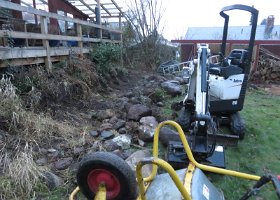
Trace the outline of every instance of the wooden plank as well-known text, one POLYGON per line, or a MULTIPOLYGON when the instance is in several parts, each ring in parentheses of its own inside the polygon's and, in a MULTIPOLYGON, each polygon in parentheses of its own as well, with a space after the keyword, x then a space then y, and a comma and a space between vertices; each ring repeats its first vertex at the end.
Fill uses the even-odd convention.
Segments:
MULTIPOLYGON (((3 68, 11 66, 19 66, 28 65, 41 64, 45 62, 44 57, 37 57, 35 58, 27 58, 29 59, 23 58, 16 59, 4 60, 0 61, 0 68, 3 68)), ((54 56, 56 57, 51 57, 51 61, 54 62, 58 62, 62 60, 67 60, 68 58, 68 56, 54 56)))
POLYGON ((0 68, 3 68, 11 66, 21 66, 25 65, 40 64, 45 62, 45 59, 42 57, 40 57, 35 58, 29 58, 27 59, 25 58, 18 59, 4 60, 1 61, 0 59, 0 68))
MULTIPOLYGON (((24 32, 27 32, 27 27, 25 22, 24 25, 24 32)), ((25 38, 25 46, 28 46, 28 40, 29 39, 25 38)))
POLYGON ((79 0, 81 3, 94 13, 95 13, 95 10, 93 9, 87 4, 82 0, 79 0))
POLYGON ((38 49, 36 48, 32 49, 24 48, 1 48, 0 53, 0 58, 4 60, 7 59, 25 58, 36 57, 45 57, 46 55, 46 50, 43 48, 38 49))
POLYGON ((111 0, 111 1, 120 12, 120 13, 124 14, 123 13, 121 9, 114 0, 111 0))
MULTIPOLYGON (((88 26, 98 28, 102 28, 102 26, 96 24, 81 20, 64 16, 59 15, 55 13, 47 12, 42 10, 38 10, 31 7, 25 7, 15 3, 13 3, 6 1, 0 1, 0 7, 6 8, 8 9, 20 11, 42 16, 52 18, 58 19, 59 20, 71 22, 88 26)), ((117 32, 117 31, 109 28, 105 28, 105 26, 103 29, 114 32, 117 32)))
MULTIPOLYGON (((80 38, 82 38, 82 28, 80 24, 77 24, 77 36, 80 38)), ((80 53, 79 53, 82 57, 83 53, 82 55, 83 42, 81 41, 78 42, 78 46, 80 49, 80 53)))
MULTIPOLYGON (((45 64, 47 68, 51 73, 52 69, 52 63, 50 57, 50 50, 49 41, 48 39, 44 39, 42 40, 43 46, 44 47, 46 51, 45 64)), ((43 16, 40 16, 41 29, 41 33, 44 34, 48 34, 47 18, 43 16)))
MULTIPOLYGON (((12 59, 25 58, 44 57, 46 57, 46 49, 45 49, 42 47, 36 48, 38 47, 17 48, 19 47, 13 48, 8 47, 6 48, 0 48, 0 60, 12 59)), ((70 48, 56 47, 55 48, 51 48, 49 49, 49 53, 51 57, 56 56, 68 56, 70 51, 70 48)), ((79 53, 80 53, 80 48, 78 47, 71 47, 71 51, 73 51, 79 53)), ((85 54, 89 53, 90 49, 91 48, 83 48, 82 51, 83 54, 85 54)))
POLYGON ((107 40, 103 39, 103 40, 96 38, 81 37, 73 36, 55 35, 49 34, 45 34, 26 32, 20 32, 14 31, 0 30, 0 37, 18 38, 35 39, 42 39, 57 40, 61 40, 70 41, 74 40, 80 42, 78 41, 87 42, 99 42, 103 41, 106 42, 119 43, 122 41, 115 41, 107 40))
POLYGON ((8 37, 13 38, 19 38, 36 39, 40 39, 59 40, 71 41, 72 40, 86 42, 99 42, 116 43, 121 43, 121 41, 119 40, 111 40, 105 39, 91 38, 85 37, 79 38, 81 37, 70 36, 56 35, 48 34, 32 33, 28 33, 12 31, 0 30, 0 37, 4 37, 4 38, 8 37))
POLYGON ((97 4, 98 13, 97 11, 96 16, 96 22, 100 25, 100 29, 98 29, 98 32, 97 37, 101 39, 102 39, 102 27, 101 16, 100 1, 101 0, 96 0, 97 4))
POLYGON ((101 18, 119 18, 119 15, 106 16, 102 15, 101 18))
POLYGON ((70 53, 70 51, 77 53, 77 54, 80 53, 86 54, 89 53, 90 49, 88 48, 82 48, 82 51, 79 47, 63 48, 58 47, 54 48, 51 48, 50 50, 50 54, 52 57, 55 56, 68 56, 70 53))

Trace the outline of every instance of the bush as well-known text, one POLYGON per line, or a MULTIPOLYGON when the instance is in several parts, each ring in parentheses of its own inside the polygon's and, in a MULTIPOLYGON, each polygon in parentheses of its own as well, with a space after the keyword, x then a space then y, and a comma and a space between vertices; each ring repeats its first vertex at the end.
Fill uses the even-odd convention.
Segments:
POLYGON ((100 43, 93 47, 89 55, 91 60, 96 63, 97 67, 97 72, 101 74, 104 74, 109 73, 111 68, 122 65, 121 64, 121 57, 122 53, 121 46, 116 44, 108 43, 100 43))
POLYGON ((165 91, 164 90, 160 88, 156 88, 149 96, 152 100, 155 104, 156 103, 160 101, 163 101, 167 95, 165 91))

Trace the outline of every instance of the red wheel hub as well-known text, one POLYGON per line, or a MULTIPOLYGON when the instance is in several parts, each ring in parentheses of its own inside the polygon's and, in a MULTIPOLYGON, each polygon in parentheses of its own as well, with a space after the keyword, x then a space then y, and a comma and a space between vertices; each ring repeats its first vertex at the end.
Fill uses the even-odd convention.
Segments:
POLYGON ((90 189, 95 193, 97 193, 99 185, 102 183, 105 185, 106 189, 106 198, 108 199, 112 199, 116 197, 120 192, 120 183, 116 176, 109 171, 104 169, 96 169, 92 171, 91 171, 88 176, 87 178, 87 182, 90 189))

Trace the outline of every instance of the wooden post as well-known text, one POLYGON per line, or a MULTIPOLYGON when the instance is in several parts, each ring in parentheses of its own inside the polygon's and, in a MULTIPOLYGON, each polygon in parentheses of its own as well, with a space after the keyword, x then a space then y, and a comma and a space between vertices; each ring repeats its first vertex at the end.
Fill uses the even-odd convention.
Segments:
MULTIPOLYGON (((34 14, 35 24, 38 25, 38 20, 37 15, 34 14)), ((36 8, 36 2, 37 1, 33 0, 33 8, 37 9, 36 8)))
MULTIPOLYGON (((82 38, 82 28, 81 24, 76 24, 77 32, 77 36, 81 38, 82 38)), ((83 56, 83 41, 79 41, 78 44, 79 49, 80 47, 80 56, 83 56)))
MULTIPOLYGON (((68 33, 68 21, 65 21, 64 27, 65 29, 64 35, 67 35, 68 33)), ((64 11, 64 16, 68 17, 67 16, 67 12, 64 11)))
MULTIPOLYGON (((45 46, 46 51, 45 64, 47 68, 49 71, 50 73, 52 70, 52 65, 50 56, 50 52, 49 41, 47 39, 43 39, 42 41, 43 43, 44 48, 45 46)), ((40 16, 41 32, 43 34, 48 34, 47 18, 44 16, 40 16)))
POLYGON ((96 20, 100 26, 99 33, 99 38, 102 39, 102 29, 101 14, 101 9, 100 0, 95 1, 97 2, 97 8, 98 12, 96 12, 96 20))
MULTIPOLYGON (((25 21, 24 24, 24 32, 27 32, 27 26, 25 21)), ((25 44, 27 48, 29 46, 27 37, 25 40, 25 44)))
MULTIPOLYGON (((120 46, 121 44, 121 66, 123 67, 124 66, 123 57, 123 42, 122 33, 120 33, 120 38, 121 42, 120 46)), ((121 17, 122 13, 120 11, 119 16, 119 30, 122 31, 122 24, 121 19, 122 15, 121 17)))
POLYGON ((230 51, 231 53, 232 47, 232 42, 230 42, 229 45, 229 52, 225 55, 223 56, 229 55, 230 51))
POLYGON ((255 50, 253 56, 253 61, 252 65, 253 63, 253 68, 251 70, 251 75, 255 73, 257 70, 258 62, 259 58, 259 54, 260 44, 256 44, 255 46, 255 50))
MULTIPOLYGON (((122 31, 122 24, 121 20, 122 16, 122 14, 120 11, 119 16, 119 30, 122 31)), ((121 43, 123 41, 122 37, 122 33, 120 33, 120 37, 121 43)))

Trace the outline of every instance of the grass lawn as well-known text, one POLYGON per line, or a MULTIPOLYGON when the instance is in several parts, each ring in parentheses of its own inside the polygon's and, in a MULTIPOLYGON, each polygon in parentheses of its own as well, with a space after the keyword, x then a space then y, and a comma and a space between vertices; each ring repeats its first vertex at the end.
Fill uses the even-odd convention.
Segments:
MULTIPOLYGON (((257 175, 262 175, 267 172, 270 172, 274 174, 280 174, 280 140, 279 136, 280 132, 280 96, 273 96, 261 90, 247 91, 244 108, 241 112, 242 117, 245 119, 246 127, 246 132, 245 139, 239 142, 238 146, 235 148, 226 148, 226 156, 227 168, 257 175)), ((219 187, 224 191, 225 197, 228 200, 238 199, 256 182, 252 181, 242 180, 238 178, 226 176, 210 175, 211 178, 215 185, 219 187)), ((269 200, 278 199, 271 183, 261 189, 259 194, 251 199, 265 199, 269 200)))

